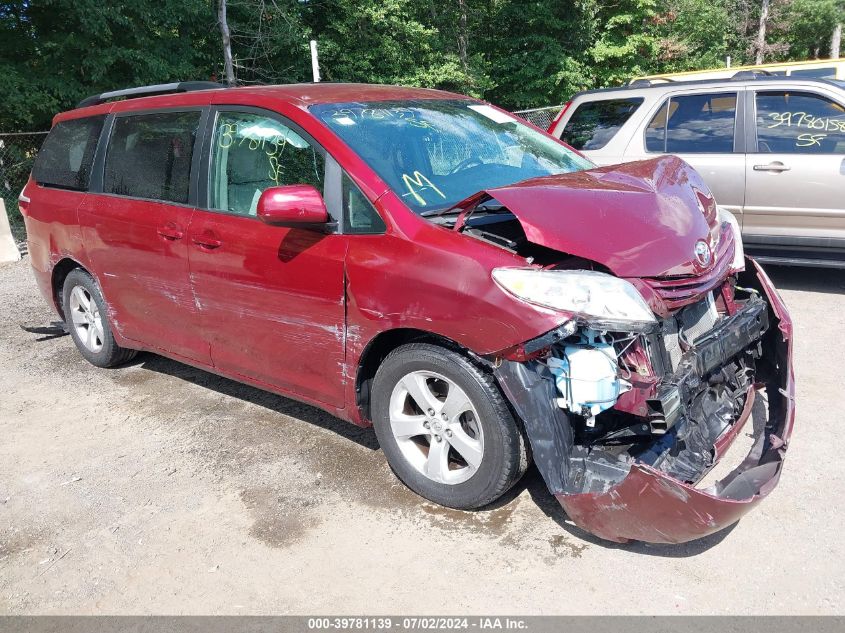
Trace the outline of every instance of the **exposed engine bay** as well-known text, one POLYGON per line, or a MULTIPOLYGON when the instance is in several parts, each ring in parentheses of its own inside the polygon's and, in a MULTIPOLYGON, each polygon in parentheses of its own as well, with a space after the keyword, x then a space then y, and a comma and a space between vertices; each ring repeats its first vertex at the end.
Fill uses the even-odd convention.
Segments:
POLYGON ((756 363, 761 356, 761 341, 769 326, 766 302, 755 292, 739 291, 747 297, 736 302, 733 314, 718 311, 711 295, 702 300, 705 307, 695 304, 662 321, 660 331, 648 334, 615 333, 581 329, 548 347, 534 358, 521 363, 506 361, 496 370, 503 383, 523 385, 540 398, 553 396, 567 445, 572 446, 558 473, 558 490, 573 493, 605 491, 626 476, 632 463, 644 463, 688 484, 698 481, 714 464, 714 444, 738 420, 756 380, 756 363), (715 312, 707 330, 700 326, 702 320, 689 316, 715 312))

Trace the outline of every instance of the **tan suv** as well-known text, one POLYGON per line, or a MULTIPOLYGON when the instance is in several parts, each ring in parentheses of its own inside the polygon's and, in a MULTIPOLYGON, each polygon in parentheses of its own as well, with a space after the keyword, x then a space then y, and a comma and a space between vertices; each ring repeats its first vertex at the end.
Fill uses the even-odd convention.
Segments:
POLYGON ((666 153, 677 154, 695 168, 710 186, 718 203, 734 213, 741 224, 745 247, 761 261, 845 268, 845 81, 768 77, 741 71, 731 79, 654 83, 641 79, 625 87, 580 92, 572 98, 548 130, 601 165, 640 160, 666 153))

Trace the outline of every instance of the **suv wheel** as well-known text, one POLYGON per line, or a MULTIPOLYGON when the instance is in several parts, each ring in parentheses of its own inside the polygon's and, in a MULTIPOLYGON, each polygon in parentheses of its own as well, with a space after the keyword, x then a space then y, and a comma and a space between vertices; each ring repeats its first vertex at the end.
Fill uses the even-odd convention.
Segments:
POLYGON ((407 486, 425 498, 445 506, 461 509, 478 508, 493 502, 513 486, 527 468, 527 455, 523 436, 493 378, 459 354, 435 345, 418 343, 397 348, 384 360, 375 377, 373 387, 373 420, 376 433, 391 468, 407 486))
POLYGON ((68 274, 63 287, 63 305, 66 323, 75 344, 84 358, 94 365, 100 367, 110 367, 124 363, 132 359, 138 352, 120 347, 115 342, 108 319, 107 306, 98 285, 88 273, 80 269, 75 269, 68 274))

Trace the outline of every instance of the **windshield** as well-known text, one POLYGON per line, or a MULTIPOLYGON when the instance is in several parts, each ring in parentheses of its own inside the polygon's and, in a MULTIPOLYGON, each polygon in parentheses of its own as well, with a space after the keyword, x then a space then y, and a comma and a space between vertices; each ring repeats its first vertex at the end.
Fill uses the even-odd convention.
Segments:
POLYGON ((551 138, 535 130, 512 116, 484 104, 463 100, 406 100, 357 103, 313 105, 310 110, 368 163, 374 170, 414 212, 427 215, 447 209, 480 190, 507 185, 530 178, 580 170, 593 166, 590 162, 551 138))

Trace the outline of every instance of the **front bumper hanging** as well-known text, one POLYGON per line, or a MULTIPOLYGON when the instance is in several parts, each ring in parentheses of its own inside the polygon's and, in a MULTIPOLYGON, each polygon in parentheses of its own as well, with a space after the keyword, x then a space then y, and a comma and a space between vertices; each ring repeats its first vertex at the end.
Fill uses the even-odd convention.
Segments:
MULTIPOLYGON (((572 461, 573 433, 566 413, 556 406, 554 383, 518 362, 506 361, 496 369, 497 379, 523 421, 537 466, 550 490, 576 525, 604 539, 619 542, 634 540, 658 543, 681 543, 706 536, 735 523, 777 486, 793 426, 795 411, 792 360, 792 324, 785 306, 765 272, 750 258, 745 283, 756 287, 768 304, 767 312, 761 315, 771 326, 760 341, 767 375, 767 383, 750 388, 741 414, 714 444, 713 455, 718 460, 750 417, 757 389, 764 387, 768 402, 768 420, 755 433, 751 452, 736 469, 707 489, 699 489, 645 463, 635 462, 621 481, 600 492, 582 491, 572 484, 572 461)), ((744 327, 754 327, 746 317, 730 329, 733 335, 709 342, 697 357, 701 365, 696 372, 701 375, 738 351, 735 347, 742 344, 744 327)))

